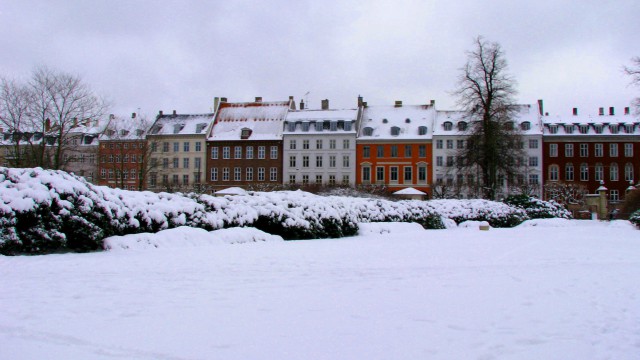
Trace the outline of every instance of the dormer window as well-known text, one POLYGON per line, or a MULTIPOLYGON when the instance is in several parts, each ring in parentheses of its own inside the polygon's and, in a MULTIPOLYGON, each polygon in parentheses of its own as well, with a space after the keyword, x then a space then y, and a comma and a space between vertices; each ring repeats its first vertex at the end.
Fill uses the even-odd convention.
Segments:
POLYGON ((531 123, 527 121, 526 121, 522 123, 521 124, 521 128, 523 131, 527 131, 531 129, 531 123))
POLYGON ((394 136, 398 136, 400 132, 400 128, 396 126, 392 126, 394 127, 391 127, 391 135, 394 136))
POLYGON ((451 122, 448 121, 443 123, 443 127, 445 131, 451 131, 452 129, 452 122, 451 122))
POLYGON ((507 130, 513 130, 514 128, 514 122, 512 121, 507 121, 504 125, 504 129, 507 130))
POLYGON ((322 121, 318 121, 315 123, 315 127, 316 131, 321 132, 322 132, 323 128, 323 123, 322 121))
POLYGON ((634 125, 632 124, 627 124, 626 123, 625 128, 626 133, 633 133, 634 129, 634 125))
POLYGON ((352 127, 352 122, 350 121, 346 121, 344 124, 344 130, 347 131, 351 131, 352 127))
POLYGON ((140 129, 137 129, 136 132, 136 136, 139 137, 143 135, 144 133, 144 131, 140 129))
POLYGON ((619 129, 617 124, 610 124, 609 127, 611 134, 617 134, 619 129))
POLYGON ((287 124, 287 128, 289 132, 294 132, 295 130, 295 124, 296 126, 295 122, 288 122, 287 124))
POLYGON ((201 133, 207 125, 206 123, 200 123, 196 125, 196 133, 201 133))
POLYGON ((243 128, 241 131, 241 139, 247 139, 251 136, 252 130, 248 128, 243 128))
POLYGON ((467 123, 463 121, 459 121, 461 122, 458 122, 457 127, 458 125, 458 131, 466 131, 467 129, 467 123))
POLYGON ((333 121, 330 124, 330 131, 337 131, 337 122, 333 121))
POLYGON ((596 134, 602 134, 603 130, 603 125, 601 124, 598 124, 594 125, 594 126, 596 134))
POLYGON ((184 128, 184 124, 175 124, 173 129, 173 133, 176 134, 180 133, 180 131, 184 128))
POLYGON ((583 134, 587 134, 589 131, 589 125, 580 125, 579 128, 580 133, 583 134))
POLYGON ((302 131, 304 132, 308 132, 309 130, 309 124, 310 126, 309 122, 302 122, 302 131))
POLYGON ((120 136, 127 136, 129 133, 129 131, 127 130, 121 129, 120 132, 120 136))
POLYGON ((574 125, 565 125, 565 132, 568 134, 572 134, 574 130, 574 125))
POLYGON ((366 136, 372 136, 373 134, 373 128, 369 127, 365 127, 363 130, 363 135, 366 136))
POLYGON ((549 125, 548 130, 549 128, 549 133, 553 134, 557 134, 558 130, 558 125, 549 125))
POLYGON ((418 135, 426 135, 427 133, 427 127, 425 126, 420 126, 418 129, 418 135))

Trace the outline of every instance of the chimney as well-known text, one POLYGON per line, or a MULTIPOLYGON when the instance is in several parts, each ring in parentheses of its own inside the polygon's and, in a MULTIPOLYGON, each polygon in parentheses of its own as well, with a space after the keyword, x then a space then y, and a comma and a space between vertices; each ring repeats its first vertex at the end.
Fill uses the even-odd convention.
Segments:
POLYGON ((630 113, 630 107, 625 107, 624 109, 624 113, 625 115, 629 115, 630 113))
POLYGON ((395 107, 402 107, 402 101, 400 100, 396 100, 395 103, 395 107))
POLYGON ((45 132, 46 132, 50 131, 51 127, 51 122, 49 118, 48 117, 45 121, 45 132))
POLYGON ((614 116, 615 114, 614 107, 609 107, 609 114, 610 116, 614 116))
POLYGON ((173 110, 173 114, 171 115, 176 116, 177 114, 176 110, 173 110))
POLYGON ((300 104, 300 110, 304 110, 305 106, 304 101, 304 99, 301 99, 300 104))
POLYGON ((368 104, 366 103, 368 102, 364 102, 363 101, 362 106, 366 108, 368 104))
POLYGON ((541 99, 538 100, 539 113, 541 116, 544 115, 544 107, 543 100, 541 99))
POLYGON ((574 107, 573 110, 573 116, 577 116, 578 114, 578 108, 574 107))
POLYGON ((324 110, 328 110, 329 108, 329 100, 327 99, 325 99, 321 101, 321 109, 324 110))
POLYGON ((435 107, 435 102, 437 101, 433 100, 430 100, 430 105, 431 107, 435 107))
POLYGON ((604 109, 605 108, 601 107, 599 109, 599 116, 603 116, 604 114, 604 109))
POLYGON ((255 97, 255 102, 257 103, 261 103, 262 101, 262 97, 255 97))
POLYGON ((131 118, 134 119, 136 118, 136 113, 134 113, 136 112, 132 113, 131 118))
POLYGON ((218 97, 214 97, 214 105, 213 110, 214 112, 217 111, 220 101, 220 98, 218 97))
POLYGON ((358 98, 357 106, 360 107, 363 105, 363 97, 359 95, 358 98))
POLYGON ((162 117, 163 116, 163 112, 161 109, 159 112, 159 115, 157 116, 162 117))
POLYGON ((295 104, 294 96, 289 96, 290 110, 296 110, 296 102, 295 104))
POLYGON ((229 100, 225 97, 221 97, 220 100, 221 103, 225 103, 229 100))

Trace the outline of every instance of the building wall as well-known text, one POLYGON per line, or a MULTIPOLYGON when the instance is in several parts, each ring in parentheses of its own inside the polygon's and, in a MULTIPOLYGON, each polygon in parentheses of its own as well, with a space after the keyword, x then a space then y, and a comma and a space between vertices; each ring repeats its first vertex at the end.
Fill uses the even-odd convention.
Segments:
POLYGON ((257 187, 261 185, 277 185, 282 184, 282 170, 283 146, 282 141, 275 140, 255 141, 237 140, 239 141, 208 141, 206 145, 206 170, 205 181, 214 191, 230 187, 239 187, 246 188, 250 185, 257 187), (264 158, 259 157, 259 147, 264 147, 264 158), (264 179, 259 179, 260 169, 264 169, 264 179), (249 158, 247 150, 252 147, 253 155, 249 158), (241 148, 240 157, 236 156, 236 148, 241 148), (274 158, 271 152, 272 147, 276 149, 276 155, 274 158), (229 156, 225 159, 225 147, 229 152, 229 156), (226 170, 228 177, 224 178, 226 170), (276 176, 272 178, 272 171, 276 176))
POLYGON ((101 140, 98 153, 98 168, 96 174, 96 183, 99 185, 108 186, 114 188, 121 188, 129 190, 137 190, 145 188, 145 184, 141 184, 140 182, 144 157, 145 139, 140 139, 136 140, 101 140))
POLYGON ((323 133, 317 133, 313 135, 292 134, 284 135, 283 142, 283 183, 288 184, 294 183, 301 184, 320 184, 327 185, 332 183, 355 186, 356 138, 355 133, 349 134, 323 133), (318 139, 322 141, 322 148, 318 150, 317 143, 318 139), (303 148, 306 140, 309 145, 308 149, 303 148), (331 141, 335 141, 335 148, 330 147, 331 141), (348 148, 344 147, 344 141, 348 141, 348 148), (292 156, 295 160, 295 166, 291 161, 292 156), (318 164, 317 158, 321 158, 321 164, 318 164), (331 163, 332 156, 335 160, 335 164, 331 163), (295 142, 295 150, 292 146, 292 141, 295 142), (305 158, 309 160, 304 162, 305 158))
POLYGON ((156 150, 151 152, 151 165, 152 169, 149 174, 148 189, 153 190, 175 189, 186 190, 192 190, 196 184, 200 184, 205 182, 206 174, 206 141, 204 135, 190 135, 162 136, 148 136, 149 145, 156 150), (199 158, 200 166, 196 166, 199 158), (188 144, 188 149, 185 149, 185 144, 188 144))
POLYGON ((432 168, 432 145, 430 141, 420 142, 403 141, 393 142, 358 141, 356 148, 356 183, 360 185, 374 184, 387 186, 391 192, 400 190, 408 187, 412 187, 429 194, 431 193, 431 184, 433 175, 432 168), (425 180, 419 180, 419 168, 423 168, 425 173, 425 180), (405 173, 408 168, 411 173, 410 179, 405 180, 405 173), (394 168, 397 172, 397 180, 391 180, 394 168), (366 179, 366 167, 370 172, 370 179, 366 179), (420 156, 420 147, 424 148, 424 156, 420 156), (396 156, 392 152, 394 147, 398 150, 396 156), (378 156, 378 151, 382 151, 382 156, 378 156), (410 149, 410 154, 407 154, 406 148, 410 149))

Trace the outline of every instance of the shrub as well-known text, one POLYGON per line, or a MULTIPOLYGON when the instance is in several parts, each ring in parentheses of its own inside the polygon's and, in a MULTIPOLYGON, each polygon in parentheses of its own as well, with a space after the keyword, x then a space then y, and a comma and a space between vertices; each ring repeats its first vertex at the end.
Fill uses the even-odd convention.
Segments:
POLYGON ((631 220, 630 215, 640 209, 640 189, 636 189, 631 191, 625 195, 625 199, 622 206, 620 216, 623 218, 627 218, 628 215, 631 220))
POLYGON ((545 201, 523 194, 521 195, 514 195, 507 197, 504 201, 506 204, 517 207, 524 210, 530 219, 553 218, 562 218, 571 219, 572 217, 571 212, 566 209, 561 205, 553 200, 549 201, 545 201))
POLYGON ((453 220, 458 224, 465 221, 486 221, 493 227, 513 227, 518 225, 529 218, 523 209, 503 203, 492 201, 475 199, 477 200, 431 200, 427 203, 433 204, 437 212, 448 218, 453 220))
POLYGON ((640 228, 640 210, 636 210, 636 211, 632 213, 629 217, 629 221, 637 227, 640 228))

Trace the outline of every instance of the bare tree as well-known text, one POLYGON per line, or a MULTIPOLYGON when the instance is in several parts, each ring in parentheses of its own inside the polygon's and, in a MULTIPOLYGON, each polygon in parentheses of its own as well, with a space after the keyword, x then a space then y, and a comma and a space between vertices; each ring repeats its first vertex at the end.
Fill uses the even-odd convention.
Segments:
POLYGON ((518 172, 517 159, 524 156, 524 152, 519 145, 522 139, 517 127, 513 125, 514 115, 517 109, 514 98, 517 93, 516 82, 507 72, 507 63, 502 49, 499 44, 486 41, 481 36, 475 39, 474 50, 467 52, 467 62, 461 71, 458 81, 458 86, 452 93, 457 97, 459 106, 467 113, 466 117, 470 125, 467 130, 468 138, 468 147, 459 151, 458 155, 465 167, 477 167, 480 175, 478 181, 483 197, 487 199, 495 199, 499 184, 499 175, 510 177, 518 172))
POLYGON ((29 110, 30 102, 30 94, 27 88, 13 80, 2 78, 0 81, 0 126, 2 126, 3 138, 7 150, 5 159, 10 166, 15 167, 25 167, 34 165, 28 161, 29 157, 27 154, 31 151, 32 137, 28 135, 34 132, 30 124, 29 110))
MULTIPOLYGON (((640 55, 639 57, 635 57, 631 60, 633 65, 624 67, 624 72, 631 77, 631 83, 629 84, 636 86, 640 88, 640 55)), ((640 97, 634 99, 634 105, 636 109, 636 113, 640 115, 640 97)))
MULTIPOLYGON (((88 119, 95 119, 100 117, 104 114, 106 107, 105 101, 98 97, 82 79, 78 76, 41 67, 36 69, 33 73, 29 83, 29 87, 32 98, 30 111, 34 127, 40 128, 46 139, 46 144, 50 146, 51 152, 51 169, 61 169, 65 162, 64 154, 71 146, 69 139, 71 130, 81 121, 88 119)), ((46 155, 44 150, 39 161, 44 164, 46 155)))
POLYGON ((544 184, 544 198, 547 200, 553 200, 565 206, 571 204, 583 205, 584 203, 585 196, 588 192, 587 187, 581 184, 558 182, 549 182, 544 184))

